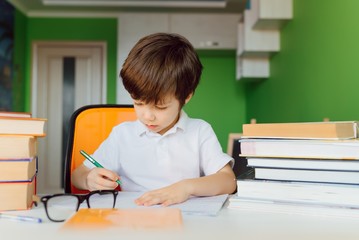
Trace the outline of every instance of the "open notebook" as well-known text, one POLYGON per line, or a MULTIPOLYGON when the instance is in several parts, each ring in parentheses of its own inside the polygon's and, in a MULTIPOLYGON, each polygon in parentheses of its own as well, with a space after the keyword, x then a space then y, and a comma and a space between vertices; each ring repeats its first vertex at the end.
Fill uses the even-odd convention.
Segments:
MULTIPOLYGON (((227 194, 223 195, 208 197, 194 197, 189 199, 183 203, 172 205, 168 207, 164 207, 157 205, 148 207, 138 206, 133 201, 144 193, 136 192, 119 192, 116 204, 116 209, 106 209, 105 205, 101 209, 101 202, 106 202, 105 198, 113 196, 103 195, 98 197, 91 202, 98 201, 95 205, 99 208, 93 209, 89 209, 83 204, 79 210, 69 219, 65 223, 63 227, 64 229, 93 228, 111 227, 156 229, 173 228, 181 228, 183 224, 182 215, 190 214, 195 215, 216 216, 229 196, 227 194)), ((66 209, 69 203, 64 202, 57 203, 66 209)))
MULTIPOLYGON (((169 208, 176 208, 180 209, 183 214, 200 215, 212 216, 216 216, 221 209, 228 197, 228 193, 223 195, 214 196, 208 197, 193 197, 182 203, 169 206, 169 208)), ((137 206, 134 202, 134 200, 141 196, 144 193, 136 192, 119 192, 118 199, 117 198, 116 208, 141 208, 141 206, 137 206)), ((158 207, 162 208, 162 206, 157 206, 151 206, 154 208, 158 207)))
MULTIPOLYGON (((217 215, 228 198, 228 194, 224 194, 222 195, 206 197, 193 197, 182 203, 172 205, 166 208, 175 208, 181 210, 182 214, 188 215, 194 215, 215 216, 217 215)), ((164 208, 164 207, 157 205, 149 207, 139 206, 135 204, 134 200, 144 193, 138 192, 119 192, 115 208, 120 209, 145 208, 164 208)), ((101 207, 101 202, 107 202, 102 198, 111 197, 113 196, 109 196, 103 195, 93 200, 99 202, 95 205, 101 207)), ((61 207, 66 208, 68 204, 64 201, 60 203, 61 207)), ((81 206, 81 208, 88 208, 84 202, 81 206)), ((102 206, 105 208, 108 206, 102 206)))

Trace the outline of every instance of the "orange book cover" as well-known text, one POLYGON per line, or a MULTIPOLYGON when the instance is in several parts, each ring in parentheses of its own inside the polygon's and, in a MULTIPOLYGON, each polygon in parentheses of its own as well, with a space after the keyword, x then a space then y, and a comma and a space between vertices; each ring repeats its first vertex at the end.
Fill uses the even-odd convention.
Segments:
POLYGON ((162 207, 164 208, 142 208, 120 209, 81 209, 65 222, 63 229, 95 229, 113 227, 117 227, 135 229, 180 229, 183 223, 182 214, 180 209, 162 207))

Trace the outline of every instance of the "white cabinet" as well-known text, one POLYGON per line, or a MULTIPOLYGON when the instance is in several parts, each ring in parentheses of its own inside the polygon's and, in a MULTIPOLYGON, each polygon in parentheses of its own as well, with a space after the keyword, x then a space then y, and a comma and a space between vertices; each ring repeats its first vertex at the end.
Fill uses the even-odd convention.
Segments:
POLYGON ((269 58, 267 57, 237 57, 237 69, 236 76, 238 80, 242 78, 242 77, 251 78, 262 78, 269 77, 269 58))
POLYGON ((240 14, 170 14, 169 18, 170 26, 169 32, 171 32, 180 34, 186 37, 193 45, 197 49, 236 49, 237 41, 237 26, 240 18, 240 14))
MULTIPOLYGON (((250 55, 262 53, 271 53, 279 51, 280 47, 280 30, 267 30, 253 29, 256 22, 255 15, 255 11, 251 9, 252 10, 245 10, 244 16, 243 27, 239 28, 240 32, 238 32, 239 36, 242 40, 242 52, 237 52, 241 55, 250 55)), ((255 5, 252 6, 255 7, 255 5)))
MULTIPOLYGON (((118 20, 118 75, 129 52, 137 41, 142 37, 157 32, 169 32, 181 34, 189 40, 196 49, 231 49, 235 50, 237 46, 237 27, 241 14, 223 14, 181 13, 124 13, 119 15, 118 20)), ((122 84, 122 80, 120 78, 117 85, 117 103, 122 104, 132 104, 132 100, 122 84)))
POLYGON ((245 9, 244 14, 243 21, 238 24, 237 69, 237 80, 241 79, 242 77, 251 78, 266 78, 270 76, 270 57, 274 54, 280 51, 280 28, 283 27, 285 22, 292 18, 292 0, 250 0, 250 9, 245 9))
POLYGON ((282 28, 286 22, 293 18, 293 0, 251 0, 251 3, 254 3, 255 7, 254 11, 255 23, 253 27, 255 29, 274 29, 278 30, 282 28))

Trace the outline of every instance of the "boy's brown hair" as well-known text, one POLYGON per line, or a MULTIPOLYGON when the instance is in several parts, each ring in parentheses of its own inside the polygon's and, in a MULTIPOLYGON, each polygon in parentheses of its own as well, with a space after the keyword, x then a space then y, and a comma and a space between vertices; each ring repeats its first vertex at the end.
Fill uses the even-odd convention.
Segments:
POLYGON ((185 105, 185 100, 189 95, 194 93, 201 76, 203 67, 192 45, 187 39, 182 36, 177 34, 161 33, 155 33, 142 38, 136 44, 130 52, 126 60, 120 73, 125 88, 130 94, 133 99, 143 101, 146 103, 160 104, 167 96, 172 95, 179 101, 181 106, 185 105))

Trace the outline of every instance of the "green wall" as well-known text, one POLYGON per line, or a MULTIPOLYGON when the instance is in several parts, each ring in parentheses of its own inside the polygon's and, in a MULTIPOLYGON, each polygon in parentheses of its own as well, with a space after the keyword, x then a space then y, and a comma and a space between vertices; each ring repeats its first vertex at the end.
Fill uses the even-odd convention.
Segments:
POLYGON ((358 100, 359 78, 359 70, 357 57, 359 56, 359 29, 356 25, 359 21, 359 1, 355 0, 338 1, 334 0, 294 0, 294 18, 281 30, 281 50, 271 59, 270 66, 271 76, 259 82, 246 84, 247 108, 247 119, 256 118, 258 122, 313 121, 320 121, 326 118, 333 120, 359 120, 358 100))
MULTIPOLYGON (((185 108, 187 112, 191 117, 204 119, 212 125, 219 139, 224 151, 226 151, 229 132, 241 132, 246 117, 245 112, 245 103, 244 84, 235 80, 235 51, 200 51, 199 55, 204 67, 202 78, 199 86, 194 96, 190 102, 185 108)), ((31 47, 33 41, 106 41, 108 49, 108 69, 108 103, 115 103, 116 99, 117 63, 117 19, 57 18, 26 18, 19 13, 17 20, 19 24, 15 31, 18 33, 19 47, 16 54, 23 63, 22 65, 25 70, 23 86, 24 86, 22 102, 17 108, 27 111, 31 111, 31 47)))
POLYGON ((245 121, 246 104, 243 83, 236 81, 235 76, 236 61, 235 52, 229 53, 223 53, 220 51, 215 50, 198 54, 204 67, 201 81, 192 99, 185 107, 185 111, 193 118, 200 118, 210 123, 215 131, 224 151, 226 152, 229 133, 233 132, 237 133, 242 132, 242 125, 245 121))
MULTIPOLYGON (((271 77, 257 81, 246 79, 237 82, 235 78, 235 53, 207 52, 200 52, 200 57, 204 66, 204 70, 201 82, 193 98, 185 108, 190 116, 203 119, 209 122, 213 127, 218 136, 224 150, 227 146, 227 140, 229 132, 241 132, 243 123, 249 122, 251 118, 256 118, 258 122, 313 121, 321 121, 324 117, 333 120, 359 120, 358 102, 359 74, 356 57, 359 56, 359 29, 356 25, 359 21, 359 0, 346 0, 342 2, 335 0, 294 0, 294 17, 281 31, 281 51, 272 57, 270 65, 271 77)), ((108 103, 115 103, 116 99, 117 63, 117 19, 81 18, 28 18, 17 12, 15 24, 15 66, 18 70, 16 84, 17 88, 16 110, 30 111, 31 47, 33 41, 53 40, 58 41, 106 41, 108 49, 108 103)))
POLYGON ((26 66, 26 82, 27 80, 26 90, 25 110, 30 112, 31 100, 31 81, 31 47, 33 41, 105 41, 107 44, 107 75, 108 79, 107 84, 107 103, 115 103, 116 97, 117 65, 117 18, 109 18, 103 19, 95 18, 91 19, 87 18, 27 18, 26 35, 26 49, 27 53, 26 66))

